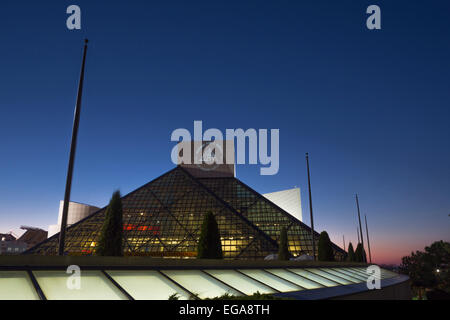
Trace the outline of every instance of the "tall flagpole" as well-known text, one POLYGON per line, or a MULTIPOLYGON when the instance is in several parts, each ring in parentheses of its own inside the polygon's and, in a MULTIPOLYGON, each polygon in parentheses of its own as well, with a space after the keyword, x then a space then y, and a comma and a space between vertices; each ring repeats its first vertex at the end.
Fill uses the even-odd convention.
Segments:
POLYGON ((369 234, 368 229, 367 218, 365 214, 365 224, 366 228, 367 242, 369 254, 370 263, 372 263, 371 256, 370 243, 369 238, 369 234))
POLYGON ((359 228, 357 226, 357 233, 358 243, 357 244, 361 243, 360 242, 359 228))
POLYGON ((68 210, 70 199, 72 179, 76 148, 78 131, 79 126, 81 106, 82 94, 84 75, 87 46, 88 40, 85 38, 81 69, 79 82, 78 87, 78 91, 74 116, 73 126, 70 150, 68 169, 67 174, 65 191, 63 208, 62 215, 59 238, 58 255, 64 255, 65 239, 65 235, 66 231, 68 210))
MULTIPOLYGON (((358 213, 359 229, 361 237, 361 244, 364 252, 364 245, 362 229, 360 215, 360 210, 359 205, 358 196, 357 194, 355 195, 356 199, 357 209, 358 213)), ((364 258, 364 253, 363 255, 363 260, 364 258)), ((366 262, 368 261, 363 261, 366 262)))
POLYGON ((314 227, 313 214, 312 201, 311 190, 310 177, 309 160, 309 156, 307 152, 306 154, 307 172, 308 178, 309 198, 310 215, 311 225, 311 231, 312 245, 313 255, 313 259, 316 260, 316 251, 315 244, 314 227))

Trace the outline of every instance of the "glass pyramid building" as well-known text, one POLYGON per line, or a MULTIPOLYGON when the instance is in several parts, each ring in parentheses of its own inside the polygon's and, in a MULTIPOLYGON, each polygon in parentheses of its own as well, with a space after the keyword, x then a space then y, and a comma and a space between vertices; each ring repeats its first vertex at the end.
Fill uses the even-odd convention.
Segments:
MULTIPOLYGON (((196 256, 197 244, 204 215, 209 211, 214 212, 219 227, 224 259, 260 259, 277 252, 280 231, 283 226, 287 228, 289 250, 295 256, 307 253, 312 256, 311 229, 288 213, 234 177, 195 178, 183 166, 178 166, 122 198, 124 231, 123 236, 123 246, 125 255, 139 255, 161 257, 179 257, 188 258, 196 256)), ((69 255, 90 255, 95 252, 106 210, 103 208, 68 228, 66 234, 66 242, 65 253, 69 255)), ((26 253, 30 254, 57 255, 59 233, 50 238, 30 249, 26 253)), ((336 259, 341 260, 345 253, 342 249, 333 244, 336 259)), ((315 233, 316 247, 318 242, 319 234, 315 233)))

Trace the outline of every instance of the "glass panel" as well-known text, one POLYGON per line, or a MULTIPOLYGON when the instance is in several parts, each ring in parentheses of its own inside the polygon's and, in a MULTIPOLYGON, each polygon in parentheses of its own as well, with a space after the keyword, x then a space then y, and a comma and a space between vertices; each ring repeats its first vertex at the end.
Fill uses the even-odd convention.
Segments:
MULTIPOLYGON (((378 278, 382 279, 389 278, 389 277, 383 269, 380 269, 381 271, 380 277, 378 278)), ((367 274, 366 272, 366 268, 359 268, 360 272, 364 273, 365 274, 367 275, 365 276, 369 276, 368 272, 367 274)), ((370 274, 372 276, 374 276, 374 274, 370 274)))
POLYGON ((306 269, 288 269, 291 271, 305 278, 309 279, 322 285, 328 287, 336 286, 339 284, 326 278, 324 278, 318 275, 305 270, 306 269))
POLYGON ((223 295, 227 293, 231 295, 241 295, 240 293, 217 280, 209 276, 203 272, 199 270, 160 270, 162 272, 188 290, 192 293, 197 295, 201 298, 211 298, 223 295))
POLYGON ((331 274, 327 273, 322 270, 314 268, 308 268, 306 270, 321 276, 325 278, 330 279, 333 281, 343 285, 347 285, 353 283, 349 281, 331 274))
POLYGON ((251 295, 257 292, 262 293, 275 293, 276 291, 270 288, 265 285, 254 280, 234 270, 204 270, 208 273, 220 280, 226 283, 244 293, 248 295, 251 295))
MULTIPOLYGON (((362 276, 366 277, 366 280, 369 275, 369 274, 366 273, 366 268, 349 268, 353 271, 361 275, 362 276)), ((375 275, 372 276, 375 276, 377 278, 381 279, 381 278, 375 275)))
POLYGON ((302 290, 303 288, 282 279, 274 275, 263 270, 247 269, 240 269, 241 272, 251 277, 264 283, 281 292, 285 292, 302 290))
POLYGON ((32 271, 46 297, 50 300, 123 300, 127 298, 112 283, 111 283, 101 271, 95 270, 81 271, 80 286, 79 290, 75 288, 71 289, 68 286, 68 282, 74 274, 68 274, 63 270, 57 270, 53 271, 32 271))
MULTIPOLYGON (((389 278, 393 276, 392 274, 394 274, 395 277, 395 274, 391 272, 384 269, 381 269, 381 275, 377 278, 382 279, 389 278)), ((366 273, 366 268, 353 268, 353 270, 357 271, 362 274, 363 274, 367 277, 370 275, 366 273)), ((371 274, 371 276, 375 276, 376 277, 374 274, 371 274)))
POLYGON ((337 276, 353 283, 358 283, 362 282, 360 279, 350 276, 347 274, 338 272, 338 271, 328 268, 321 268, 323 271, 333 275, 337 276))
POLYGON ((360 274, 348 269, 349 268, 334 268, 332 269, 343 274, 346 274, 354 278, 358 279, 363 282, 367 280, 367 277, 360 275, 360 274))
POLYGON ((39 300, 39 297, 33 286, 33 285, 26 271, 0 271, 0 300, 39 300))
POLYGON ((112 270, 107 272, 116 282, 136 300, 167 300, 172 294, 178 294, 179 299, 184 300, 189 299, 190 294, 173 283, 158 272, 153 270, 137 270, 133 271, 123 270, 112 270))
POLYGON ((284 269, 267 269, 268 272, 275 274, 275 275, 292 282, 302 287, 302 289, 313 289, 322 287, 321 285, 299 276, 291 272, 284 269))

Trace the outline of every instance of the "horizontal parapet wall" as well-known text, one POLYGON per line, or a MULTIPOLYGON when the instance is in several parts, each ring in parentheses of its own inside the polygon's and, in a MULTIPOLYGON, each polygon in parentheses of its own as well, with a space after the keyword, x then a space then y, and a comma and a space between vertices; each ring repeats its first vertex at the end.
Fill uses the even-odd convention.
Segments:
POLYGON ((411 300, 412 298, 411 284, 408 276, 400 275, 396 277, 388 279, 381 280, 381 288, 378 290, 366 290, 352 294, 345 295, 332 298, 330 299, 334 300, 411 300))
POLYGON ((412 296, 409 277, 404 275, 397 275, 393 277, 380 280, 380 289, 373 289, 369 290, 367 284, 364 282, 353 284, 331 287, 299 291, 274 294, 276 296, 282 298, 288 298, 298 300, 322 300, 326 299, 335 300, 411 300, 412 296))
POLYGON ((351 262, 333 262, 311 261, 289 261, 267 260, 226 260, 204 259, 170 259, 146 257, 114 257, 92 256, 53 256, 31 255, 18 255, 16 256, 0 256, 0 269, 7 269, 13 267, 66 267, 70 265, 77 265, 81 267, 85 267, 98 268, 102 267, 133 268, 158 268, 162 267, 167 268, 264 268, 291 267, 364 267, 368 264, 351 262))

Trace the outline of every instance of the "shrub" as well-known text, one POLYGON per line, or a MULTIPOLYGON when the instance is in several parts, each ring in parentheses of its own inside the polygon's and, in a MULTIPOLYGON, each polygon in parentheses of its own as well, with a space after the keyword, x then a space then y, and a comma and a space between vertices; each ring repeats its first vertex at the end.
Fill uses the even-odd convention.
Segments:
POLYGON ((287 229, 284 227, 282 227, 280 234, 280 238, 278 256, 278 260, 284 260, 282 261, 289 260, 290 256, 290 253, 288 247, 288 242, 287 229))
POLYGON ((222 259, 223 257, 222 248, 219 231, 218 225, 212 212, 208 212, 205 216, 201 228, 201 232, 198 245, 197 252, 197 258, 202 259, 222 259))
POLYGON ((358 243, 357 247, 355 251, 355 261, 358 262, 365 262, 367 261, 366 254, 364 248, 363 248, 361 243, 358 243))
POLYGON ((169 296, 168 300, 179 300, 179 294, 177 293, 173 293, 173 294, 169 296))
POLYGON ((353 246, 351 242, 350 242, 348 246, 348 248, 347 261, 351 262, 355 262, 356 261, 355 256, 355 254, 353 246))
POLYGON ((100 237, 96 251, 96 254, 102 256, 123 256, 122 238, 123 230, 123 215, 121 197, 120 192, 116 190, 113 194, 109 204, 106 210, 105 219, 101 231, 100 237))
POLYGON ((323 231, 320 235, 319 239, 318 248, 318 260, 321 261, 334 261, 334 253, 332 248, 332 244, 326 231, 323 231))

